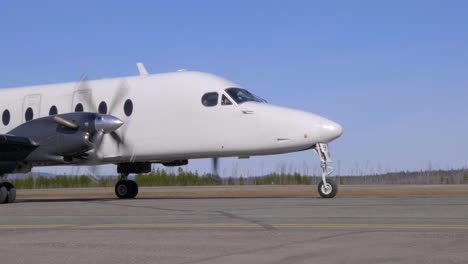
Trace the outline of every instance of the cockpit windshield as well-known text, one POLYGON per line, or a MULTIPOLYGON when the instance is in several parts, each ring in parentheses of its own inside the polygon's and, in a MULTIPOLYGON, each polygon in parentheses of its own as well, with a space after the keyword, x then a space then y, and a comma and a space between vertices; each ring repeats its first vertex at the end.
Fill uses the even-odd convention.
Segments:
POLYGON ((256 102, 266 103, 267 101, 255 95, 244 89, 238 88, 229 88, 225 90, 229 95, 236 103, 241 104, 245 102, 253 101, 256 102))

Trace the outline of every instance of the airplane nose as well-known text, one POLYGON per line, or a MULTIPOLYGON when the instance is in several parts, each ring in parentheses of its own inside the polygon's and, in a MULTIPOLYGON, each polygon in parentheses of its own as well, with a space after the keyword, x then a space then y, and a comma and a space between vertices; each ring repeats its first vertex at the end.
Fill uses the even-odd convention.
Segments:
POLYGON ((111 115, 104 115, 104 114, 96 117, 95 122, 95 127, 97 131, 101 131, 104 133, 110 133, 116 130, 122 126, 123 125, 123 121, 111 115))
POLYGON ((325 142, 323 143, 327 143, 341 136, 343 132, 342 130, 342 126, 339 124, 330 120, 326 120, 328 121, 323 122, 321 126, 321 135, 323 138, 325 142))

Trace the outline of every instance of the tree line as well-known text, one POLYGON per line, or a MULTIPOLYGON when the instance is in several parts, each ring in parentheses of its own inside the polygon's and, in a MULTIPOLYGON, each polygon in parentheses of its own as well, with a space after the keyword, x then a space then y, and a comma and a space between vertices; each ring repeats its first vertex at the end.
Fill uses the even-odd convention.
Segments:
MULTIPOLYGON (((185 186, 218 185, 306 185, 317 184, 321 181, 321 176, 309 176, 298 173, 273 173, 262 176, 235 177, 221 178, 216 175, 208 173, 200 174, 198 172, 186 171, 180 168, 176 171, 169 171, 162 169, 158 169, 146 174, 139 174, 134 177, 135 181, 141 186, 185 186)), ((398 172, 360 176, 336 176, 331 178, 341 185, 352 184, 468 184, 468 169, 459 169, 457 170, 441 170, 410 172, 398 172)), ((87 175, 73 176, 60 175, 48 177, 41 176, 34 177, 30 174, 25 177, 20 177, 10 180, 18 189, 62 188, 101 187, 113 187, 119 177, 102 177, 98 178, 87 175)))

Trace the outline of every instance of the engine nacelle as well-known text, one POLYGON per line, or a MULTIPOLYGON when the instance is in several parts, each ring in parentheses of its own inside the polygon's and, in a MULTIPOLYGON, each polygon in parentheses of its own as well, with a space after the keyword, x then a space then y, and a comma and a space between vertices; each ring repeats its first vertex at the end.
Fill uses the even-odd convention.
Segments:
POLYGON ((39 118, 25 123, 12 130, 8 134, 20 137, 24 137, 34 142, 37 148, 28 152, 26 156, 16 157, 12 160, 21 160, 39 162, 65 162, 64 157, 70 157, 79 156, 94 148, 92 141, 92 137, 99 131, 104 133, 112 131, 122 125, 121 121, 111 116, 92 113, 80 112, 82 113, 69 113, 39 118), (111 123, 117 120, 121 123, 111 123))

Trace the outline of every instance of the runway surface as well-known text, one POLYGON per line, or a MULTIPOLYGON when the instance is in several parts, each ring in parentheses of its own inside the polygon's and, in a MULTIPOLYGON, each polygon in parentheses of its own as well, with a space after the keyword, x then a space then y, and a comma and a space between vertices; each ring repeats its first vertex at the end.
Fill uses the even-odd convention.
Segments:
POLYGON ((330 199, 311 197, 231 198, 147 198, 149 191, 141 199, 123 200, 103 198, 86 198, 86 190, 81 190, 84 198, 66 198, 62 190, 55 190, 60 194, 47 199, 24 191, 18 203, 0 205, 0 263, 221 263, 468 263, 468 194, 435 197, 427 196, 347 196, 330 199))

